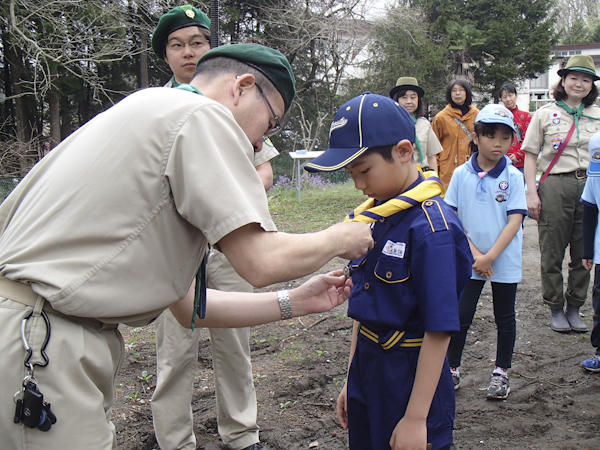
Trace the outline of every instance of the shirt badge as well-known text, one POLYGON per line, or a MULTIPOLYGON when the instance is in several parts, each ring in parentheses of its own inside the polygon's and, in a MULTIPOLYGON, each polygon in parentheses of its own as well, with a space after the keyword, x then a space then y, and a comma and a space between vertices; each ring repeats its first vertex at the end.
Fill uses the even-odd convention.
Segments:
POLYGON ((557 150, 559 148, 563 141, 563 137, 560 135, 555 135, 552 139, 551 141, 554 149, 557 150))
POLYGON ((393 242, 389 239, 384 246, 382 252, 385 255, 392 257, 399 258, 403 258, 405 253, 406 244, 403 242, 393 242))
POLYGON ((550 119, 560 119, 561 117, 561 111, 549 111, 550 119))
POLYGON ((507 201, 507 199, 504 193, 498 193, 495 198, 496 201, 500 203, 507 201))
POLYGON ((499 188, 504 191, 506 191, 508 189, 509 185, 507 181, 504 180, 499 183, 499 188))
POLYGON ((552 119, 553 126, 554 125, 559 125, 561 122, 560 118, 556 118, 552 119))

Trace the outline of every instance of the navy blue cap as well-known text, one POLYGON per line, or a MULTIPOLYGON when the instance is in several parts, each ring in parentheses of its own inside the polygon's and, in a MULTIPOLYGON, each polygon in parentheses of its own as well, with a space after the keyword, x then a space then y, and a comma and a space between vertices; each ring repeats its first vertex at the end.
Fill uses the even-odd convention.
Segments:
POLYGON ((413 117, 401 106, 395 101, 385 96, 364 92, 363 94, 348 101, 338 110, 330 127, 329 148, 320 156, 305 165, 305 169, 310 172, 327 172, 341 169, 348 165, 365 153, 370 148, 393 145, 405 139, 415 143, 415 126, 413 117))

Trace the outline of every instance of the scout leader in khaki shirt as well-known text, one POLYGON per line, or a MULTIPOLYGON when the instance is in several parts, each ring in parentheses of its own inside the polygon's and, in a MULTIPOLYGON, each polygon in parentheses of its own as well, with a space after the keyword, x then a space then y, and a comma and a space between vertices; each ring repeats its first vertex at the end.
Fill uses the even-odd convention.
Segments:
MULTIPOLYGON (((556 154, 559 147, 566 138, 575 118, 553 102, 543 106, 537 110, 533 117, 522 145, 522 150, 537 155, 541 152, 541 158, 537 166, 538 170, 545 172, 556 154)), ((587 170, 589 159, 588 144, 593 134, 600 130, 600 107, 592 105, 583 109, 583 115, 599 118, 599 120, 590 119, 582 116, 579 120, 579 139, 575 129, 565 149, 551 170, 550 174, 570 173, 579 170, 587 170)))
MULTIPOLYGON (((339 224, 319 233, 300 235, 263 232, 276 230, 268 210, 265 190, 251 162, 254 147, 261 148, 265 131, 273 120, 265 99, 257 94, 254 76, 229 74, 217 76, 211 73, 192 79, 207 97, 182 90, 150 88, 131 95, 74 133, 33 169, 0 208, 0 276, 32 285, 34 291, 49 301, 55 309, 66 315, 95 318, 109 324, 153 319, 165 308, 186 295, 208 244, 220 244, 237 271, 256 286, 292 279, 312 272, 336 255, 348 258, 364 253, 372 244, 369 228, 339 224)), ((265 47, 248 44, 239 44, 215 49, 205 55, 244 59, 264 52, 265 47)), ((271 92, 270 97, 276 112, 282 115, 284 102, 271 92)), ((289 108, 291 98, 284 105, 289 108)))

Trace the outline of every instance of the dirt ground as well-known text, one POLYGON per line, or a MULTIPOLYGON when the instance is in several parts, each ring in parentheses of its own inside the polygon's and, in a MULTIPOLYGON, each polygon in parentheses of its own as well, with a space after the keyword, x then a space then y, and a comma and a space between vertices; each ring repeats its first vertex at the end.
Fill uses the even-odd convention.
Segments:
MULTIPOLYGON (((486 401, 485 392, 493 366, 496 338, 489 283, 484 290, 474 323, 469 335, 463 359, 461 388, 457 393, 454 450, 491 449, 600 450, 600 374, 592 374, 581 368, 580 362, 593 354, 588 333, 557 334, 549 328, 550 310, 542 305, 536 223, 526 218, 523 255, 523 280, 517 292, 517 339, 510 378, 512 392, 506 401, 486 401)), ((339 450, 348 448, 347 432, 340 427, 335 417, 336 399, 345 379, 352 322, 346 315, 346 306, 342 305, 329 313, 304 317, 256 327, 252 330, 251 339, 253 369, 258 401, 258 419, 261 440, 268 449, 293 450, 298 449, 339 450)), ((156 379, 156 372, 153 329, 149 326, 143 329, 123 328, 127 351, 126 360, 118 377, 114 416, 120 448, 124 450, 158 449, 153 430, 150 401, 156 379)), ((215 395, 208 331, 203 331, 198 358, 199 362, 195 380, 195 393, 192 400, 198 449, 215 450, 223 448, 217 433, 215 395)), ((581 310, 585 321, 591 329, 592 317, 591 297, 581 310)), ((334 260, 324 270, 343 266, 344 260, 334 260)), ((280 289, 283 285, 275 285, 266 290, 280 289)))

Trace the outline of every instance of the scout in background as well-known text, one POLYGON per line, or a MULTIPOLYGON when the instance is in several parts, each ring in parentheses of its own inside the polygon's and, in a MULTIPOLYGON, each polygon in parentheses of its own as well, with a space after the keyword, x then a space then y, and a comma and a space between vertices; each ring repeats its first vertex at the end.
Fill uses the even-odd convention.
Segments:
MULTIPOLYGON (((192 450, 196 448, 192 404, 195 374, 198 362, 198 352, 201 327, 191 330, 180 325, 168 308, 155 321, 157 365, 157 382, 151 404, 156 438, 161 450, 192 450)), ((213 359, 218 430, 223 443, 233 450, 260 450, 265 448, 259 442, 256 394, 254 387, 249 343, 250 331, 248 327, 235 328, 209 328, 213 359)), ((174 76, 164 87, 182 88, 192 80, 198 62, 203 55, 210 50, 210 21, 205 13, 189 5, 183 5, 172 9, 161 17, 152 37, 152 47, 157 57, 167 63, 174 76)), ((236 272, 222 252, 212 247, 207 264, 207 287, 221 291, 252 292, 254 288, 236 272)), ((273 171, 269 161, 279 154, 267 138, 261 151, 253 154, 253 163, 267 191, 273 185, 273 171)))
POLYGON ((436 155, 444 150, 443 149, 428 120, 425 116, 425 108, 422 99, 425 93, 424 89, 418 85, 417 79, 413 77, 401 77, 397 79, 396 87, 392 88, 389 94, 392 99, 396 101, 408 111, 414 119, 416 134, 414 146, 414 163, 419 164, 423 171, 430 170, 437 171, 437 160, 436 155))
POLYGON ((579 316, 580 307, 585 303, 588 293, 590 274, 582 262, 583 241, 582 222, 583 206, 580 201, 587 177, 586 173, 589 163, 588 142, 595 132, 600 131, 600 108, 593 103, 598 96, 598 89, 593 82, 600 79, 596 73, 593 59, 588 55, 575 55, 568 60, 566 66, 557 72, 561 78, 552 91, 555 101, 542 106, 535 112, 522 145, 525 156, 525 178, 527 185, 527 203, 529 216, 538 222, 538 228, 543 301, 551 309, 551 329, 558 332, 587 332, 587 326, 579 316), (568 246, 570 257, 566 284, 563 279, 563 264, 568 246), (538 170, 544 172, 536 187, 536 175, 538 170))
POLYGON ((595 263, 594 281, 592 295, 594 313, 593 318, 593 328, 591 334, 591 344, 596 350, 595 354, 590 358, 583 361, 581 366, 592 372, 600 372, 600 272, 598 264, 600 263, 600 228, 598 224, 598 219, 600 199, 600 132, 597 132, 589 142, 590 164, 587 172, 588 178, 581 199, 583 206, 583 266, 590 271, 595 263))
POLYGON ((495 366, 486 395, 490 399, 506 399, 510 392, 508 370, 511 364, 516 335, 515 304, 517 285, 521 280, 522 221, 526 211, 526 205, 522 174, 510 162, 509 158, 505 156, 510 147, 515 129, 512 113, 502 105, 486 105, 477 115, 473 135, 473 148, 475 152, 468 162, 455 170, 444 199, 457 213, 464 227, 475 260, 471 277, 462 295, 459 306, 460 330, 452 335, 448 351, 448 358, 456 390, 461 385, 459 368, 468 330, 472 323, 482 289, 487 280, 492 282, 494 316, 497 328, 497 349, 495 366))
POLYGON ((349 172, 357 188, 370 198, 345 220, 371 223, 375 247, 363 258, 351 261, 347 270, 354 284, 347 314, 354 319, 348 378, 338 400, 338 417, 343 427, 349 429, 350 450, 397 449, 404 445, 422 448, 450 449, 455 408, 453 383, 445 355, 451 332, 459 329, 458 298, 471 273, 472 256, 459 220, 441 197, 445 189, 433 171, 426 180, 413 163, 414 121, 406 110, 389 98, 367 92, 349 101, 340 108, 331 124, 329 150, 305 166, 308 171, 332 171, 344 168, 349 172), (431 271, 435 269, 436 283, 431 283, 431 271))
POLYGON ((515 85, 509 82, 506 82, 501 85, 499 92, 500 98, 505 107, 513 114, 513 119, 515 126, 515 134, 510 148, 507 154, 511 161, 513 166, 520 170, 523 174, 524 170, 524 161, 525 157, 524 153, 521 149, 521 145, 532 117, 529 112, 519 110, 517 106, 517 91, 515 85))

